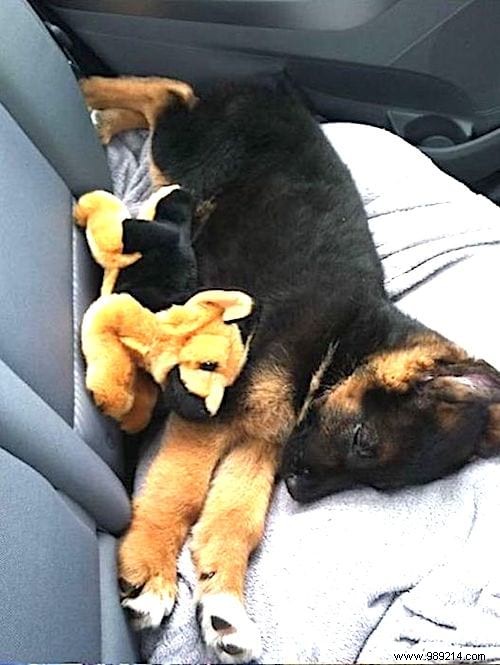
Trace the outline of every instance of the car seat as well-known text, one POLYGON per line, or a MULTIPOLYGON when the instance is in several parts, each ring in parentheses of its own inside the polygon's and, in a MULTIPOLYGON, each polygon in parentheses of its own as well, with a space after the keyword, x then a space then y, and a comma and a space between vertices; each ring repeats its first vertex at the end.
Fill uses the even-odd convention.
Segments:
POLYGON ((79 326, 82 313, 97 294, 100 277, 88 253, 85 240, 72 223, 71 212, 73 198, 88 190, 111 187, 105 156, 93 130, 70 65, 36 14, 24 0, 1 0, 0 17, 3 33, 0 45, 0 210, 2 229, 0 248, 0 503, 0 661, 49 662, 132 662, 137 659, 136 646, 119 603, 115 561, 116 539, 129 522, 130 501, 123 483, 125 468, 122 437, 114 424, 98 414, 85 390, 83 367, 79 349, 79 326))

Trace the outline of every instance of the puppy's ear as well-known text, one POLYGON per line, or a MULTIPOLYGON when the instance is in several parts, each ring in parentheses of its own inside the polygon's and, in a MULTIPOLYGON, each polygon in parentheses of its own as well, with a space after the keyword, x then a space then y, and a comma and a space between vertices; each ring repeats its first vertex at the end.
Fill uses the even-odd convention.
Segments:
POLYGON ((429 382, 441 400, 453 403, 492 402, 500 401, 500 373, 482 360, 470 360, 459 364, 440 366, 435 373, 430 373, 422 377, 425 382, 429 382))
POLYGON ((446 368, 447 373, 433 378, 429 383, 429 387, 440 401, 462 408, 469 406, 475 409, 475 417, 484 418, 484 425, 483 434, 476 446, 476 453, 482 457, 489 457, 500 453, 500 373, 485 362, 471 360, 470 362, 446 368))
POLYGON ((478 446, 477 453, 482 457, 488 457, 500 454, 500 402, 492 404, 488 408, 488 418, 485 436, 478 446))
POLYGON ((374 356, 370 364, 371 374, 377 386, 391 392, 405 393, 416 385, 426 381, 434 376, 439 365, 459 362, 467 359, 465 352, 451 342, 431 333, 427 333, 416 338, 411 346, 394 350, 374 356))

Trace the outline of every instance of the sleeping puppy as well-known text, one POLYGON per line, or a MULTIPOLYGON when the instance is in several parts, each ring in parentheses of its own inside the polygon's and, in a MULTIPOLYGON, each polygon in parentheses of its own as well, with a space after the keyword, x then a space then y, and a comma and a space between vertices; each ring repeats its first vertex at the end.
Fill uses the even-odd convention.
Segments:
POLYGON ((226 395, 218 419, 194 423, 174 415, 168 421, 163 445, 135 504, 132 523, 120 546, 119 567, 127 589, 123 604, 135 613, 137 627, 156 626, 173 608, 176 590, 176 557, 192 527, 191 549, 198 576, 198 613, 202 635, 211 653, 223 662, 247 662, 259 656, 259 636, 242 605, 247 558, 261 540, 266 512, 281 461, 291 495, 304 502, 361 482, 382 488, 427 482, 454 470, 476 455, 490 455, 500 450, 500 377, 492 367, 471 358, 453 343, 401 313, 386 297, 382 271, 360 198, 349 173, 304 105, 280 84, 266 87, 224 86, 198 102, 188 85, 166 79, 90 79, 81 83, 88 105, 101 110, 100 121, 110 136, 132 122, 153 127, 151 171, 157 187, 175 181, 191 192, 200 210, 210 203, 209 217, 197 226, 194 244, 201 288, 241 288, 260 303, 260 316, 250 332, 250 349, 245 371, 226 395))

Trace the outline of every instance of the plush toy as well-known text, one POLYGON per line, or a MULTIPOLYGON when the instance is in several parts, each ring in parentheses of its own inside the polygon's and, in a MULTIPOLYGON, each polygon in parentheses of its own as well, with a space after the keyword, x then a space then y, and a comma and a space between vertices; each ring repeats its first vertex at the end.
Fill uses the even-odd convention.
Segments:
MULTIPOLYGON (((86 230, 86 238, 94 260, 103 268, 104 272, 101 295, 108 295, 114 290, 120 269, 129 267, 142 257, 142 253, 138 251, 127 253, 124 246, 125 222, 133 228, 128 228, 128 234, 137 236, 131 242, 136 246, 145 246, 146 248, 156 240, 160 248, 164 249, 166 223, 160 229, 156 228, 156 237, 148 237, 155 233, 153 228, 140 227, 140 222, 151 221, 156 217, 156 209, 161 201, 173 192, 181 190, 177 184, 160 188, 144 202, 139 210, 137 219, 132 221, 129 210, 122 201, 108 191, 98 190, 82 195, 73 209, 75 223, 86 230)), ((190 221, 192 208, 184 211, 184 220, 177 217, 174 229, 174 239, 183 237, 190 247, 190 221)), ((171 215, 164 211, 168 219, 171 215)), ((180 270, 185 272, 183 265, 180 270)))
POLYGON ((192 296, 182 305, 169 303, 186 300, 185 293, 192 292, 195 279, 195 262, 190 239, 191 203, 186 192, 175 186, 157 191, 138 212, 143 219, 132 220, 125 205, 112 194, 102 191, 91 192, 80 198, 74 209, 75 222, 85 229, 91 253, 104 270, 101 297, 91 305, 85 314, 82 325, 82 349, 87 363, 86 384, 102 411, 117 420, 126 432, 136 432, 148 425, 158 394, 158 386, 166 387, 172 369, 177 368, 182 385, 190 396, 201 399, 208 416, 213 416, 219 410, 226 388, 234 383, 246 360, 246 349, 238 325, 231 322, 249 317, 253 308, 252 298, 243 292, 218 290, 201 291, 192 296))

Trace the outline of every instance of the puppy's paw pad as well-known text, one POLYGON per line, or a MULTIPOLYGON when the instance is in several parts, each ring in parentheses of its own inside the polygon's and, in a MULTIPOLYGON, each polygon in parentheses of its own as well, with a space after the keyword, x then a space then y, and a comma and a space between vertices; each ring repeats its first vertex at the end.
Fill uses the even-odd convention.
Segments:
POLYGON ((127 593, 126 597, 122 599, 121 605, 128 611, 132 625, 135 630, 143 630, 147 628, 157 628, 161 623, 164 617, 169 615, 172 611, 175 601, 175 597, 171 592, 144 589, 138 593, 136 588, 132 587, 127 593))
POLYGON ((261 641, 256 625, 250 620, 241 602, 236 597, 228 594, 203 595, 198 608, 202 636, 209 652, 214 655, 222 663, 247 663, 258 658, 261 653, 261 641))

